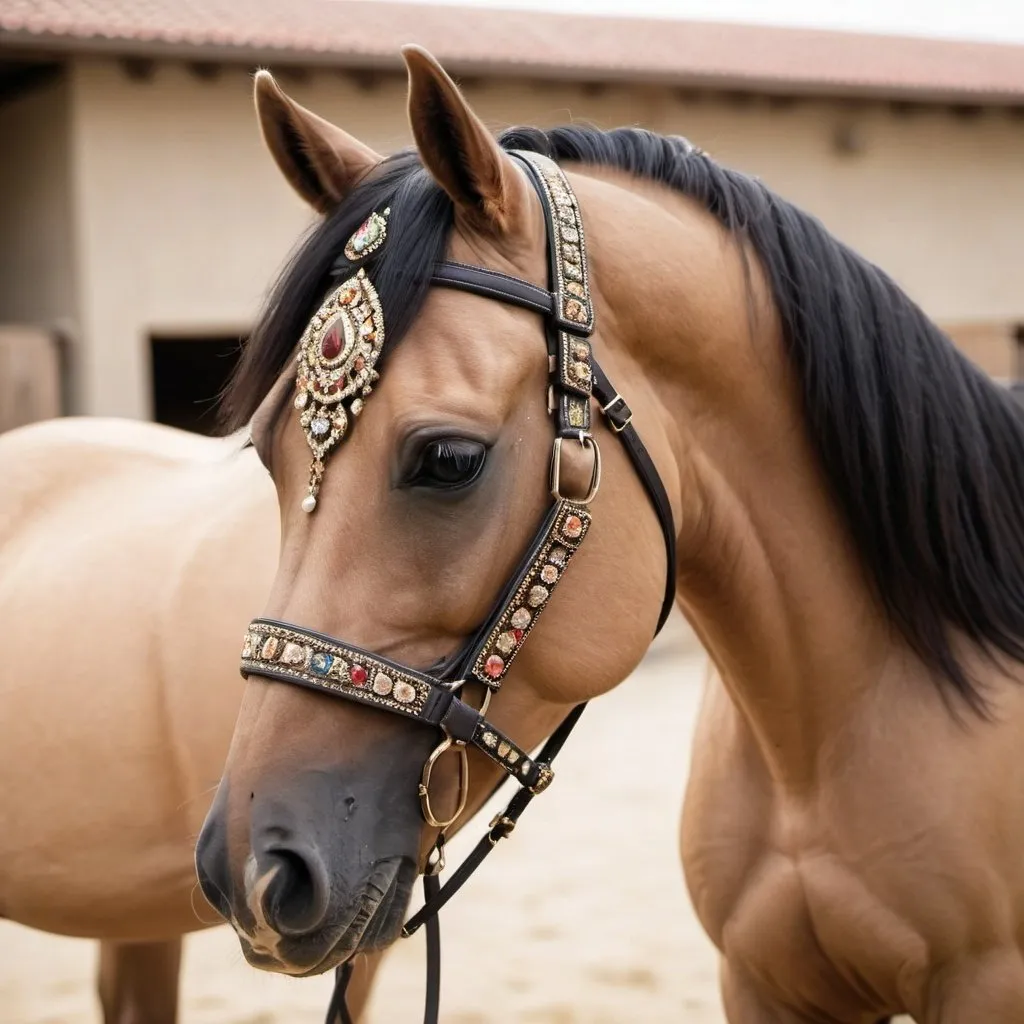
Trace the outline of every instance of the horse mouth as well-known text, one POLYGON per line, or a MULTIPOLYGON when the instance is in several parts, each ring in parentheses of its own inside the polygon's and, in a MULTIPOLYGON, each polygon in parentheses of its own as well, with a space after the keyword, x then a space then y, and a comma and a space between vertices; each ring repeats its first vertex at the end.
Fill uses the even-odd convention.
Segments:
POLYGON ((271 947, 236 927, 243 953, 248 963, 255 968, 298 978, 312 977, 334 969, 359 953, 369 953, 389 946, 398 937, 416 874, 416 866, 406 858, 396 857, 378 862, 366 881, 349 917, 340 923, 321 928, 312 934, 295 937, 278 937, 271 947))

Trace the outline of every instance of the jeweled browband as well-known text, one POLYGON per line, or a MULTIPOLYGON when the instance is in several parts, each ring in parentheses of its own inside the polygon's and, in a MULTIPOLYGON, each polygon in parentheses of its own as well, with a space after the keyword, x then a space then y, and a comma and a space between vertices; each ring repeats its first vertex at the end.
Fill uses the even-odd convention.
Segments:
MULTIPOLYGON (((551 763, 586 706, 576 705, 534 758, 484 718, 490 697, 499 687, 591 528, 590 505, 601 480, 600 448, 591 431, 591 398, 595 398, 613 433, 621 440, 653 505, 664 536, 667 558, 665 594, 656 632, 662 628, 675 600, 675 535, 670 504, 658 473, 631 423, 632 412, 598 365, 588 339, 595 323, 582 221, 577 200, 563 171, 552 161, 531 151, 510 154, 521 164, 542 202, 548 237, 550 290, 492 270, 447 261, 435 267, 431 282, 533 310, 543 315, 549 360, 548 407, 556 425, 549 478, 553 504, 487 619, 443 673, 434 675, 404 666, 356 646, 289 623, 257 618, 248 628, 242 654, 242 675, 257 674, 363 703, 440 729, 444 738, 425 764, 419 790, 424 818, 440 831, 424 879, 426 903, 405 925, 406 936, 426 924, 428 931, 428 973, 427 1024, 437 1022, 439 971, 437 913, 501 838, 509 835, 528 804, 553 778, 551 763), (443 865, 444 833, 464 811, 468 797, 468 745, 480 751, 522 786, 443 889, 436 877, 443 865), (454 748, 460 757, 460 794, 453 816, 439 820, 430 806, 429 783, 433 765, 444 752, 454 748), (579 444, 593 456, 591 483, 584 495, 564 496, 561 489, 562 444, 579 444), (483 685, 485 697, 479 710, 462 699, 461 690, 471 680, 483 685)), ((312 456, 309 490, 301 505, 308 512, 315 510, 327 457, 347 434, 376 383, 385 330, 382 306, 364 266, 331 292, 308 325, 299 343, 296 406, 312 456)), ((388 210, 373 213, 345 245, 345 258, 357 263, 386 243, 388 210)), ((348 1022, 344 996, 351 962, 341 967, 327 1022, 348 1022)))

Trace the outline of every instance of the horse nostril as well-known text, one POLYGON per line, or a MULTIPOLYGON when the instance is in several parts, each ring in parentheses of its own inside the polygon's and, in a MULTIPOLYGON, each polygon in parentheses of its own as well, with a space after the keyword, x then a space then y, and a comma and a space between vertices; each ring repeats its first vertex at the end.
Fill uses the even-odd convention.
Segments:
POLYGON ((280 935, 299 936, 312 932, 322 923, 328 911, 330 890, 328 876, 323 863, 316 851, 277 846, 264 851, 262 868, 275 871, 262 896, 262 908, 268 924, 280 935))

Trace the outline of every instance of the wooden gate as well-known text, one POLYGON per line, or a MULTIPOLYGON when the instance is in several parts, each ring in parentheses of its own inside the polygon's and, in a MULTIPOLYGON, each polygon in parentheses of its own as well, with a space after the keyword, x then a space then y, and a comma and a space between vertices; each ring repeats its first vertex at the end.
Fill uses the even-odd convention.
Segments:
POLYGON ((29 423, 62 415, 62 372, 61 343, 56 335, 38 328, 13 325, 0 325, 0 432, 29 423))

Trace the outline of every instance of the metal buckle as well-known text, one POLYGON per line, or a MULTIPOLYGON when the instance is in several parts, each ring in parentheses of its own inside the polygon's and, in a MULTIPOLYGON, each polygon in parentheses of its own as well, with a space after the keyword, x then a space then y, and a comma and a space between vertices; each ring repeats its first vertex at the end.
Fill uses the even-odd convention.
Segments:
POLYGON ((421 806, 424 818, 427 824, 443 831, 447 829, 461 816, 467 805, 469 793, 469 765, 467 751, 465 745, 455 743, 450 736, 446 735, 444 740, 431 753, 424 765, 418 790, 421 801, 421 806), (429 792, 429 786, 433 769, 438 760, 450 749, 455 749, 459 764, 459 796, 456 810, 449 819, 442 821, 435 816, 432 809, 429 792))
POLYGON ((591 479, 587 494, 583 497, 568 496, 561 494, 560 489, 562 443, 565 438, 559 437, 554 438, 550 476, 550 493, 555 500, 570 500, 580 505, 587 505, 592 501, 598 492, 601 480, 601 457, 599 445, 592 435, 580 430, 578 438, 580 445, 585 449, 589 448, 593 451, 594 457, 591 479))
POLYGON ((554 771, 548 764, 542 763, 538 765, 539 773, 537 780, 530 790, 534 795, 538 795, 548 788, 554 777, 554 771))
POLYGON ((616 433, 620 433, 632 422, 632 410, 630 410, 629 415, 625 421, 620 425, 616 424, 609 416, 609 410, 618 403, 627 404, 622 396, 617 392, 612 399, 605 405, 601 407, 601 411, 605 416, 611 429, 616 433))
POLYGON ((489 830, 488 837, 492 845, 496 845, 499 840, 510 836, 515 828, 517 823, 500 812, 489 822, 489 830))

